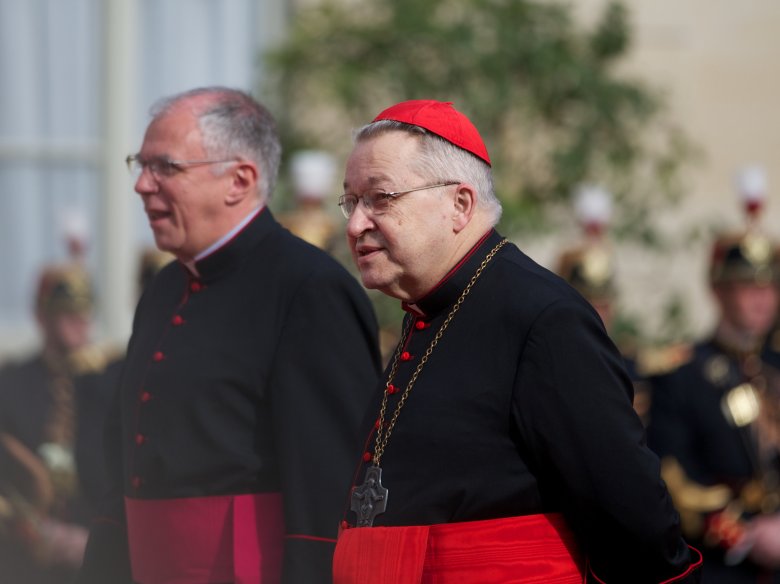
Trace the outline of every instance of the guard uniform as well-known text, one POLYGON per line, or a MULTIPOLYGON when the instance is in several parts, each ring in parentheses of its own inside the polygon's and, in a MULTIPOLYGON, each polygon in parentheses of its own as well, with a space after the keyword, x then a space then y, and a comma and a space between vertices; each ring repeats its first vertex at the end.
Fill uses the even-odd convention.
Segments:
MULTIPOLYGON (((671 372, 651 378, 653 398, 648 436, 650 446, 663 459, 663 475, 682 518, 683 529, 687 537, 702 549, 705 557, 703 579, 709 583, 780 583, 780 571, 764 569, 749 559, 750 544, 745 535, 747 522, 760 515, 771 516, 780 512, 780 371, 771 353, 771 344, 759 337, 749 346, 736 346, 719 327, 714 334, 695 345, 689 360, 671 372)), ((746 233, 725 234, 714 241, 709 280, 714 287, 737 283, 755 286, 770 286, 780 275, 768 239, 749 229, 746 233)))
POLYGON ((776 443, 759 449, 758 427, 773 423, 771 417, 777 418, 780 401, 780 372, 760 360, 758 350, 751 352, 737 351, 713 337, 696 345, 691 360, 672 373, 652 379, 654 397, 649 435, 650 445, 665 461, 665 477, 682 517, 687 536, 701 548, 705 556, 704 575, 708 583, 780 583, 780 572, 770 572, 755 565, 733 548, 743 533, 742 521, 758 514, 780 512, 780 489, 778 483, 780 464, 776 443), (758 417, 762 402, 766 404, 764 417, 758 417), (755 393, 759 387, 767 399, 755 393))
MULTIPOLYGON (((102 375, 114 364, 104 350, 96 347, 91 347, 75 354, 65 362, 56 363, 40 354, 19 362, 9 363, 0 372, 0 431, 14 437, 42 459, 49 467, 53 465, 64 474, 56 479, 64 484, 73 481, 74 493, 80 493, 69 504, 68 516, 85 526, 89 523, 106 484, 103 451, 101 447, 103 423, 111 401, 112 392, 102 381, 102 375), (73 446, 60 452, 62 458, 51 448, 49 424, 59 404, 57 384, 73 396, 68 408, 73 418, 73 446), (68 477, 68 472, 75 472, 74 476, 68 477)), ((10 475, 0 472, 4 478, 10 475)))
POLYGON ((356 471, 350 512, 345 515, 334 562, 335 583, 456 581, 467 583, 543 581, 548 582, 582 582, 586 576, 594 582, 696 582, 699 556, 681 540, 677 515, 660 478, 658 458, 645 446, 643 426, 631 406, 632 387, 620 356, 592 307, 561 279, 533 262, 512 244, 504 245, 487 265, 431 352, 428 348, 481 263, 503 238, 492 229, 428 295, 406 308, 405 339, 398 349, 396 365, 388 367, 384 379, 393 378, 375 393, 365 425, 365 456, 356 471), (381 459, 381 475, 370 478, 382 395, 387 394, 385 428, 416 371, 416 381, 396 420, 381 459), (374 514, 372 527, 357 527, 364 505, 385 510, 374 514))
MULTIPOLYGON (((66 350, 53 341, 49 346, 31 357, 6 364, 0 371, 0 584, 62 584, 72 581, 83 552, 87 527, 95 513, 98 499, 106 485, 101 433, 111 396, 99 380, 108 363, 108 353, 92 344, 66 350)), ((92 301, 87 275, 79 266, 48 266, 42 274, 37 303, 39 318, 50 322, 64 312, 85 313, 91 309, 92 301)))
POLYGON ((196 263, 197 277, 176 261, 159 272, 139 301, 120 384, 119 398, 108 427, 107 446, 115 447, 113 474, 121 478, 103 508, 104 516, 93 528, 80 582, 127 582, 128 547, 134 580, 143 584, 173 582, 185 572, 192 582, 289 583, 328 582, 339 520, 354 461, 358 425, 377 377, 379 364, 376 323, 370 303, 357 282, 330 257, 281 228, 266 207, 224 246, 196 263))

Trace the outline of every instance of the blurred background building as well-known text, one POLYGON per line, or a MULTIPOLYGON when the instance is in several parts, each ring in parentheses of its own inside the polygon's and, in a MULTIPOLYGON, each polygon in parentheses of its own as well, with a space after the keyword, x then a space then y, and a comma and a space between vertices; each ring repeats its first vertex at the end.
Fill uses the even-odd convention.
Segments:
MULTIPOLYGON (((617 270, 622 303, 628 312, 657 316, 670 295, 678 295, 686 307, 691 335, 701 335, 712 326, 716 311, 710 297, 707 270, 713 231, 744 228, 744 211, 738 183, 740 174, 747 166, 758 165, 765 171, 767 187, 763 226, 772 237, 780 237, 780 118, 773 112, 780 94, 780 80, 774 63, 780 52, 780 4, 767 0, 748 0, 739 3, 699 0, 655 0, 651 2, 632 0, 626 2, 635 31, 634 46, 622 68, 662 89, 675 119, 700 148, 700 157, 686 172, 686 194, 678 206, 661 215, 663 233, 670 237, 696 232, 701 237, 692 237, 674 253, 657 256, 643 249, 622 246, 617 249, 617 270)), ((583 23, 591 22, 604 2, 597 0, 579 0, 572 4, 583 23)), ((538 259, 543 262, 553 248, 543 244, 538 259)))
MULTIPOLYGON (((120 343, 127 337, 136 295, 135 276, 138 254, 152 239, 123 161, 126 155, 139 149, 149 106, 159 97, 196 86, 222 84, 254 91, 268 80, 262 54, 285 40, 299 12, 317 0, 0 0, 0 332, 0 357, 26 350, 36 341, 31 298, 40 265, 78 254, 95 277, 100 339, 120 343)), ((701 157, 685 172, 685 199, 662 217, 662 236, 678 237, 701 226, 722 227, 742 225, 742 211, 734 190, 735 175, 745 164, 760 164, 769 178, 765 226, 775 236, 780 230, 780 118, 773 109, 780 101, 780 76, 775 74, 780 51, 780 4, 773 0, 713 1, 625 0, 635 38, 629 56, 618 64, 623 73, 663 89, 671 115, 701 150, 701 157)), ((641 316, 649 327, 670 296, 678 296, 684 304, 691 334, 704 330, 713 318, 706 285, 707 237, 691 237, 683 251, 664 256, 637 246, 616 246, 617 282, 625 309, 641 316)), ((557 249, 579 234, 574 229, 528 237, 510 234, 536 259, 551 268, 557 249)), ((571 5, 575 19, 587 27, 605 7, 605 0, 579 0, 571 5)), ((340 140, 349 144, 349 127, 340 140)))

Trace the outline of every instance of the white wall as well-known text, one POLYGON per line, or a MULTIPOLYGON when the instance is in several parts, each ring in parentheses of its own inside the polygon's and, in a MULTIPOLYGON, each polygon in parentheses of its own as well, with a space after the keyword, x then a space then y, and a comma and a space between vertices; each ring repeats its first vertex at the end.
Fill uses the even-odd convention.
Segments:
MULTIPOLYGON (((780 6, 776 0, 651 0, 625 0, 635 31, 635 46, 623 71, 663 91, 673 117, 700 149, 703 156, 687 173, 688 194, 682 206, 669 210, 661 224, 669 238, 678 237, 694 224, 738 229, 745 225, 734 185, 735 173, 746 163, 760 163, 766 170, 769 182, 768 203, 763 218, 763 228, 780 241, 780 117, 777 113, 780 96, 780 6)), ((662 300, 677 291, 685 298, 694 334, 706 334, 714 323, 715 311, 705 282, 710 240, 704 237, 672 256, 663 256, 628 247, 618 248, 619 283, 623 308, 642 317, 651 331, 658 323, 662 300)), ((563 234, 555 240, 530 243, 530 251, 536 259, 550 266, 563 234)), ((579 0, 573 4, 583 23, 590 24, 607 0, 579 0)))

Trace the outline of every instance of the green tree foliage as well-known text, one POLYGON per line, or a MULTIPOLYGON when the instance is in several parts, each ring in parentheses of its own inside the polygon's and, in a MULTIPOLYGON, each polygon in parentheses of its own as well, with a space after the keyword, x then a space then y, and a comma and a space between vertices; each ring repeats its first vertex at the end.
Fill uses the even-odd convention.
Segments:
POLYGON ((616 1, 606 5, 596 25, 587 31, 575 24, 570 6, 559 2, 524 0, 328 0, 297 12, 287 42, 267 57, 272 72, 267 100, 275 103, 288 150, 314 146, 342 154, 350 144, 349 130, 370 121, 382 108, 406 99, 437 99, 452 102, 472 119, 486 141, 493 163, 497 192, 505 207, 502 228, 507 234, 553 228, 560 217, 569 216, 569 197, 579 183, 594 182, 605 186, 615 195, 615 227, 619 236, 626 235, 647 244, 657 243, 651 219, 652 211, 680 198, 680 167, 691 151, 687 141, 666 117, 658 92, 621 73, 620 64, 630 47, 631 35, 626 8, 616 1))

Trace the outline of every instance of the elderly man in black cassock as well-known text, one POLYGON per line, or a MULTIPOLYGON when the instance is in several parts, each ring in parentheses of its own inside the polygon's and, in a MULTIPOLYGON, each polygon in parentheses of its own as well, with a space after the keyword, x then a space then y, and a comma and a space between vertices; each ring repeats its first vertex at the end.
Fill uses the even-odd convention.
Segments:
POLYGON ((502 210, 493 193, 490 157, 474 125, 449 103, 418 99, 390 107, 356 134, 356 144, 347 162, 341 207, 348 219, 347 236, 364 285, 399 299, 406 312, 402 337, 368 411, 363 434, 365 449, 336 549, 333 578, 336 584, 399 584, 453 582, 461 584, 599 582, 648 583, 697 581, 700 555, 681 539, 678 518, 660 474, 658 458, 646 447, 643 427, 631 404, 632 387, 621 358, 592 307, 564 281, 536 264, 493 229, 502 210))
POLYGON ((378 372, 377 327, 370 302, 357 281, 331 257, 280 227, 267 207, 279 168, 281 149, 273 118, 263 106, 243 92, 224 88, 202 88, 166 99, 155 108, 140 151, 127 160, 157 245, 178 259, 161 270, 146 288, 137 308, 115 408, 109 422, 106 437, 115 484, 91 533, 80 583, 199 584, 304 584, 329 582, 338 523, 354 462, 357 427, 378 372))

